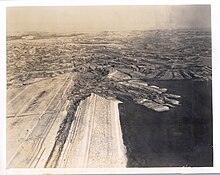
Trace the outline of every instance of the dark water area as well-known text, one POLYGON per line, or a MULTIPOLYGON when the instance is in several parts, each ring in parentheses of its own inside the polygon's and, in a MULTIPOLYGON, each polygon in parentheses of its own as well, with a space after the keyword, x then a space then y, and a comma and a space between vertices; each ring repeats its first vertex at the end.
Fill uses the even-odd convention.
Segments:
POLYGON ((119 105, 120 117, 124 143, 127 149, 127 159, 128 157, 127 167, 183 167, 181 166, 190 167, 209 167, 213 166, 213 135, 212 112, 212 86, 211 82, 203 81, 181 80, 172 80, 168 81, 155 81, 147 82, 151 85, 167 88, 169 93, 181 95, 181 105, 177 106, 166 112, 159 113, 136 104, 128 97, 118 97, 123 103, 119 105))

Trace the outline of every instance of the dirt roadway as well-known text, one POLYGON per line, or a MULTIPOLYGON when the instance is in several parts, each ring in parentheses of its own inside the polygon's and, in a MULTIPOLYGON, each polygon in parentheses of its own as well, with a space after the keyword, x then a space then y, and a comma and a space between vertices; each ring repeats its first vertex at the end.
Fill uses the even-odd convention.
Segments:
POLYGON ((58 167, 63 168, 113 168, 126 167, 127 162, 125 146, 123 144, 122 135, 119 117, 118 105, 119 101, 107 100, 95 94, 91 94, 91 96, 81 102, 77 110, 76 114, 76 118, 72 124, 69 136, 64 147, 63 153, 61 156, 58 167))
POLYGON ((49 155, 54 144, 55 138, 60 125, 66 115, 63 115, 67 109, 68 103, 67 96, 65 95, 68 88, 72 81, 71 81, 75 74, 68 73, 52 78, 47 79, 28 85, 24 88, 18 88, 8 89, 7 96, 7 143, 7 168, 33 168, 37 167, 40 168, 44 167, 44 165, 49 155), (12 94, 17 94, 16 96, 12 94))
MULTIPOLYGON (((70 73, 51 78, 45 79, 28 85, 17 88, 12 88, 8 89, 7 96, 7 168, 43 168, 46 164, 50 166, 49 158, 53 149, 59 128, 64 118, 66 117, 69 104, 67 97, 67 91, 74 83, 75 74, 70 73)), ((81 101, 78 107, 66 142, 58 162, 58 167, 64 168, 65 167, 71 168, 90 167, 98 168, 102 167, 107 168, 122 167, 126 167, 127 162, 125 148, 123 144, 119 115, 118 106, 119 101, 113 100, 107 100, 93 93, 86 99, 81 101)), ((52 162, 55 159, 51 158, 52 162)))

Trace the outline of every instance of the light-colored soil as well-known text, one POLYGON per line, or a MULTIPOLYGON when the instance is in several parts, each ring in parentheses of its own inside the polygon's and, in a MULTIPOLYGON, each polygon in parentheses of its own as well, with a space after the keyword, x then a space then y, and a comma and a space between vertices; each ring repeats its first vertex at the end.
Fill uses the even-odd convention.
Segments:
POLYGON ((102 168, 113 168, 126 167, 126 150, 123 144, 120 122, 119 117, 118 105, 119 101, 111 100, 107 100, 93 93, 91 96, 81 102, 78 108, 77 107, 76 117, 72 124, 70 132, 66 142, 64 146, 64 149, 59 162, 59 167, 64 168, 102 168))
POLYGON ((54 144, 56 135, 60 125, 65 116, 66 112, 66 107, 68 102, 67 97, 65 94, 67 89, 71 83, 72 78, 74 75, 70 73, 58 76, 54 78, 50 78, 28 85, 24 88, 10 89, 8 90, 7 99, 8 104, 7 105, 7 168, 26 168, 33 167, 43 168, 48 157, 54 144), (13 94, 18 94, 17 96, 11 95, 13 94))

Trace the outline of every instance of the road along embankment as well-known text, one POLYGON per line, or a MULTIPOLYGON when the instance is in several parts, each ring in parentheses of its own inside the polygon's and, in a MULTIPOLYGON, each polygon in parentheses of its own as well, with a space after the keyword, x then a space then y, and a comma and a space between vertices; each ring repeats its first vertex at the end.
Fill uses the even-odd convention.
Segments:
POLYGON ((75 114, 75 118, 72 123, 70 131, 67 139, 63 148, 61 156, 59 160, 58 167, 63 168, 113 168, 126 167, 127 161, 126 154, 126 150, 122 139, 122 135, 119 116, 118 105, 119 101, 115 100, 108 100, 104 98, 92 93, 89 97, 81 101, 79 105, 75 114))

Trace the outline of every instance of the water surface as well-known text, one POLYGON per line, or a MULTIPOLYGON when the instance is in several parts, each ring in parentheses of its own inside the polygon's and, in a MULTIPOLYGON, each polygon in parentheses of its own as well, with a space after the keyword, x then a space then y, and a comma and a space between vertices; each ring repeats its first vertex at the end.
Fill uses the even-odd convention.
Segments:
POLYGON ((128 97, 119 97, 124 103, 119 105, 121 123, 123 135, 124 143, 127 149, 127 156, 128 158, 127 167, 170 167, 168 166, 177 167, 183 166, 198 167, 208 167, 213 166, 213 151, 212 147, 213 143, 212 114, 212 99, 211 82, 186 80, 172 80, 168 81, 150 81, 149 84, 167 88, 169 93, 181 95, 181 105, 173 108, 170 111, 159 113, 136 104, 128 97))

